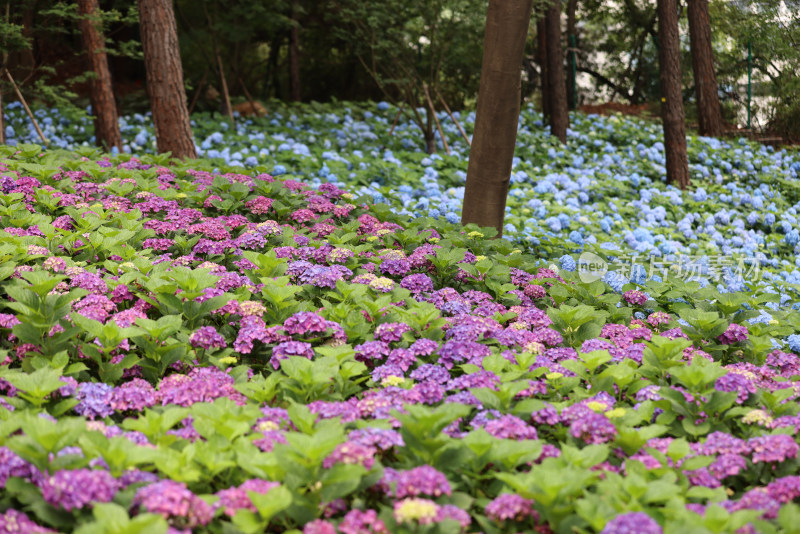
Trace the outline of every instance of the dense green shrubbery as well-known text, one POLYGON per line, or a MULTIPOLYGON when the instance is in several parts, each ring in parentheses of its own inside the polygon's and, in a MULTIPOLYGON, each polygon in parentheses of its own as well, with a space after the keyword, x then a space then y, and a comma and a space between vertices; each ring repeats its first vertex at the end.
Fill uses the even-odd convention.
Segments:
POLYGON ((548 270, 507 240, 488 240, 488 233, 427 218, 410 219, 325 183, 314 189, 264 174, 214 173, 208 161, 169 165, 124 156, 97 161, 25 146, 3 149, 0 249, 5 310, 0 310, 5 364, 0 372, 1 521, 7 530, 79 532, 164 532, 168 527, 203 532, 256 532, 301 529, 305 532, 510 532, 686 532, 792 532, 798 512, 796 387, 800 361, 795 354, 773 350, 770 338, 780 338, 800 327, 798 311, 775 311, 769 324, 747 322, 777 296, 757 292, 724 294, 674 276, 614 288, 602 281, 582 282, 579 272, 548 270))

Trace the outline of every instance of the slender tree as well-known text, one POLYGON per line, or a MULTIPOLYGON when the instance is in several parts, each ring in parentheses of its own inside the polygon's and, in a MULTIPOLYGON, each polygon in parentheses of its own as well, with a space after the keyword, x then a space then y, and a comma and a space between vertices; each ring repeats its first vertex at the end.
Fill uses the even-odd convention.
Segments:
POLYGON ((545 26, 547 45, 547 87, 551 134, 559 139, 562 143, 566 143, 566 131, 569 126, 569 120, 563 49, 561 43, 562 36, 561 27, 561 13, 560 0, 556 0, 548 7, 545 17, 545 26))
POLYGON ((196 150, 193 139, 187 105, 175 18, 171 0, 138 0, 141 39, 145 63, 147 86, 155 128, 158 152, 171 152, 175 158, 196 158, 196 150))
POLYGON ((537 53, 540 70, 540 78, 542 105, 542 112, 545 120, 549 120, 550 114, 551 113, 548 98, 547 53, 547 41, 545 21, 545 15, 542 15, 537 21, 537 53))
POLYGON ((680 47, 678 17, 678 0, 657 0, 658 18, 658 50, 660 70, 660 81, 662 97, 661 107, 666 161, 667 181, 677 185, 683 190, 689 186, 689 175, 684 114, 681 85, 680 47))
POLYGON ((487 13, 482 64, 474 133, 470 153, 462 215, 462 224, 475 223, 481 226, 493 226, 502 235, 504 215, 515 146, 520 107, 521 71, 524 48, 532 10, 532 0, 490 0, 487 13))
POLYGON ((711 39, 711 27, 710 22, 708 0, 688 0, 688 17, 690 36, 690 42, 700 134, 710 136, 719 136, 723 134, 723 125, 718 94, 718 90, 711 39))
MULTIPOLYGON (((567 46, 570 51, 569 56, 571 61, 575 61, 577 57, 576 51, 574 49, 577 45, 577 19, 576 15, 578 0, 569 0, 567 6, 567 46)), ((571 62, 568 72, 567 87, 567 97, 569 109, 576 109, 578 97, 575 90, 577 82, 576 77, 577 65, 573 70, 571 62)))
POLYGON ((84 45, 88 55, 90 70, 94 72, 94 76, 90 81, 90 101, 94 117, 95 136, 97 145, 109 150, 113 147, 122 148, 122 142, 107 55, 105 51, 105 39, 99 27, 98 15, 100 10, 98 0, 78 0, 79 17, 79 25, 84 45))

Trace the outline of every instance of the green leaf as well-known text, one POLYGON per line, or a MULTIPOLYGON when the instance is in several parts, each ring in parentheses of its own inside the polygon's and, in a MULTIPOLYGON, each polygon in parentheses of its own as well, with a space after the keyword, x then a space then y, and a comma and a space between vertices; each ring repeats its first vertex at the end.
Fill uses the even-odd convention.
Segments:
POLYGON ((290 491, 284 486, 278 486, 263 494, 248 491, 248 496, 258 511, 259 515, 263 521, 268 522, 277 514, 287 509, 291 504, 293 499, 290 491))

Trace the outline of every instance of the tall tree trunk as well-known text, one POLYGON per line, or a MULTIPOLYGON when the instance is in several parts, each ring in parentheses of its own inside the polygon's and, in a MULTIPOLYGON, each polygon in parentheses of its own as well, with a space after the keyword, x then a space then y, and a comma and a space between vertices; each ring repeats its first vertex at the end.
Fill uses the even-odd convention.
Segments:
POLYGON ((684 113, 682 97, 678 15, 678 0, 658 0, 657 6, 658 14, 658 46, 662 100, 661 104, 664 135, 667 181, 685 189, 689 186, 689 176, 684 113))
POLYGON ((175 158, 196 158, 196 150, 193 139, 187 105, 177 32, 176 22, 171 0, 138 0, 141 39, 145 63, 147 86, 155 128, 158 152, 171 152, 175 158))
POLYGON ((297 0, 292 0, 291 9, 291 18, 292 26, 290 30, 289 47, 289 72, 290 100, 296 102, 301 102, 300 79, 299 52, 299 32, 297 0))
POLYGON ((542 113, 546 120, 548 120, 551 112, 548 97, 547 47, 547 41, 545 19, 543 14, 537 21, 537 52, 540 69, 541 99, 542 97, 542 113))
POLYGON ((545 24, 547 44, 548 85, 547 89, 550 112, 550 122, 551 134, 559 139, 562 143, 566 143, 566 131, 569 126, 567 95, 563 56, 561 42, 562 35, 561 28, 561 19, 560 0, 556 0, 548 9, 545 16, 545 24))
POLYGON ((712 44, 708 0, 688 0, 688 15, 693 73, 694 77, 700 135, 719 136, 723 134, 723 128, 714 63, 712 44))
MULTIPOLYGON (((570 67, 568 71, 567 88, 567 97, 569 109, 576 109, 577 105, 577 93, 576 86, 577 64, 575 69, 572 68, 572 61, 577 61, 577 55, 576 51, 572 50, 568 53, 569 63, 570 67)), ((577 19, 576 21, 577 0, 569 0, 567 7, 567 47, 570 49, 577 47, 577 19)))
POLYGON ((520 110, 521 68, 524 49, 532 8, 533 0, 489 0, 486 24, 481 74, 474 132, 470 153, 462 214, 462 224, 475 223, 482 227, 489 226, 497 228, 498 236, 502 235, 505 210, 520 110))
POLYGON ((122 148, 122 142, 107 55, 105 51, 105 39, 99 28, 99 21, 97 16, 100 10, 98 0, 78 0, 78 7, 80 16, 79 25, 83 41, 89 60, 90 70, 94 72, 95 76, 90 82, 90 101, 94 117, 95 136, 97 145, 109 150, 113 147, 122 148))

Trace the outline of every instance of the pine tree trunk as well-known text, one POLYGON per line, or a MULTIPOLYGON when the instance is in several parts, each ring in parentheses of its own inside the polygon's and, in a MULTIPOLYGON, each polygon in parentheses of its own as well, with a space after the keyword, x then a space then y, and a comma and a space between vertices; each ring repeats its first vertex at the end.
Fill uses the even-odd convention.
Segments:
POLYGON ((688 15, 693 73, 694 77, 700 135, 719 136, 723 134, 723 125, 719 100, 712 45, 708 0, 688 0, 688 15))
POLYGON ((462 224, 475 223, 483 227, 489 226, 497 229, 499 238, 502 234, 506 203, 520 111, 521 69, 524 49, 532 8, 532 0, 490 0, 488 7, 482 64, 474 133, 470 153, 462 215, 462 224))
POLYGON ((297 102, 301 102, 300 79, 299 52, 299 31, 297 7, 297 0, 292 0, 291 14, 292 26, 290 31, 289 48, 289 66, 290 100, 297 102))
POLYGON ((545 24, 547 44, 547 51, 548 101, 550 109, 550 122, 551 134, 559 139, 562 143, 566 143, 566 131, 569 126, 567 95, 563 56, 561 42, 562 35, 561 28, 560 0, 553 3, 548 9, 545 16, 545 24))
POLYGON ((679 31, 678 18, 678 0, 658 0, 658 46, 662 100, 661 104, 666 163, 667 181, 676 185, 685 190, 689 184, 689 176, 683 103, 682 99, 679 31))
POLYGON ((551 112, 548 97, 547 55, 547 41, 546 34, 545 17, 543 16, 537 20, 537 46, 538 60, 540 68, 541 98, 542 98, 542 113, 546 122, 549 118, 551 112))
POLYGON ((155 128, 158 152, 171 152, 175 158, 196 158, 196 150, 193 139, 187 105, 177 32, 176 22, 171 0, 138 0, 141 38, 145 63, 147 86, 155 128))
POLYGON ((108 61, 105 49, 105 38, 99 29, 97 17, 99 10, 98 0, 78 0, 78 7, 80 16, 79 25, 83 41, 89 60, 90 70, 94 72, 95 76, 90 82, 90 101, 94 118, 96 144, 109 150, 113 147, 122 148, 122 142, 108 61))

